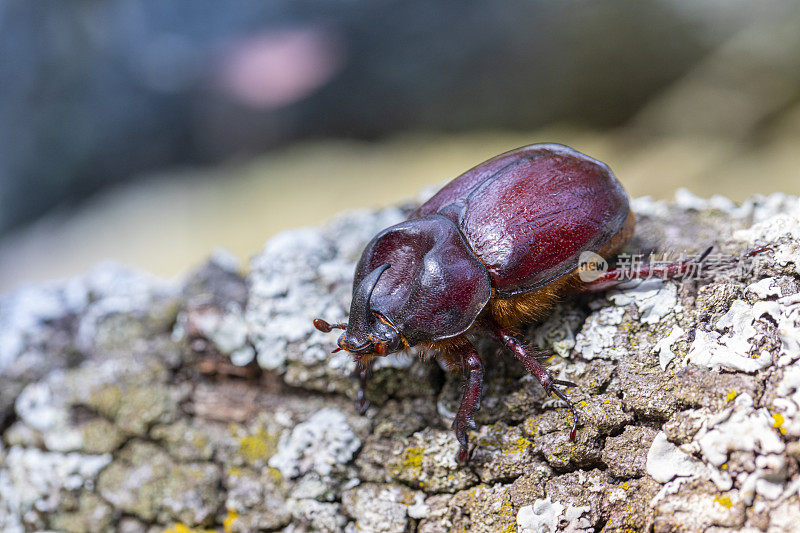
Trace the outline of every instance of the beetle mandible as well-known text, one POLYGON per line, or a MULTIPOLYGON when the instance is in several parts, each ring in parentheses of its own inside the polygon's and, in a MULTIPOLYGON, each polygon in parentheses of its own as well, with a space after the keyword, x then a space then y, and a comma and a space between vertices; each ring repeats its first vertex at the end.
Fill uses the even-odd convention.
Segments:
MULTIPOLYGON (((477 330, 487 333, 510 351, 548 392, 558 396, 571 410, 574 419, 569 438, 575 439, 578 417, 574 405, 559 387, 577 386, 554 378, 537 360, 538 351, 523 344, 518 337, 522 324, 543 319, 558 298, 568 293, 605 290, 623 281, 626 273, 613 268, 584 282, 579 257, 588 250, 606 259, 620 251, 632 237, 635 221, 626 192, 606 164, 560 144, 534 144, 498 155, 455 178, 411 214, 407 220, 380 232, 368 243, 356 267, 348 324, 331 324, 316 318, 314 326, 325 333, 337 328, 346 330, 338 339, 338 348, 351 353, 357 362, 360 388, 356 403, 361 412, 367 410, 364 389, 374 358, 420 345, 435 352, 446 365, 467 371, 465 390, 453 426, 460 448, 455 459, 462 464, 469 459, 467 430, 475 428, 474 413, 480 407, 484 363, 466 335, 477 330)), ((688 271, 690 261, 643 266, 638 274, 671 277, 688 271)))

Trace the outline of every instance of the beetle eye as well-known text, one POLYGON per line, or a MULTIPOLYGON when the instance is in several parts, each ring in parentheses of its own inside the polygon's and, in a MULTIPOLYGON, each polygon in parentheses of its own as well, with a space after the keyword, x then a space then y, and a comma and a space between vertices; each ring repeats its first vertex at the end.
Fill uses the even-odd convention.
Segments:
POLYGON ((374 348, 376 353, 381 356, 385 356, 387 354, 387 350, 386 345, 382 342, 377 342, 379 343, 375 343, 375 348, 374 348))

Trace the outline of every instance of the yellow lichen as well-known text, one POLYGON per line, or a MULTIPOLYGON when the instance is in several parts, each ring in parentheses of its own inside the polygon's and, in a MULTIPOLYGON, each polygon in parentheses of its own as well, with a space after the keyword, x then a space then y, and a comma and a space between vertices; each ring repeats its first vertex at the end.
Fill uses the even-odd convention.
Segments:
POLYGON ((731 501, 730 497, 726 496, 717 496, 714 498, 714 502, 728 509, 730 509, 733 505, 732 501, 731 501))
POLYGON ((779 430, 781 434, 786 435, 786 428, 782 427, 785 421, 783 415, 779 413, 772 414, 774 421, 772 426, 779 430))
POLYGON ((208 438, 204 435, 197 435, 192 439, 192 443, 197 449, 201 450, 207 447, 209 442, 208 443, 208 438))
POLYGON ((516 526, 516 522, 513 504, 509 499, 504 499, 501 505, 500 510, 500 514, 503 520, 508 521, 508 525, 502 529, 503 533, 516 533, 517 529, 516 526))
POLYGON ((237 467, 232 467, 227 470, 227 475, 230 476, 237 477, 241 477, 243 473, 242 469, 237 467))
POLYGON ((269 466, 267 470, 268 475, 276 482, 282 482, 284 478, 281 472, 281 471, 276 468, 269 466))
POLYGON ((404 454, 403 467, 410 469, 421 469, 424 452, 422 448, 414 447, 410 447, 405 449, 404 454))
POLYGON ((731 401, 735 399, 738 395, 738 394, 735 390, 731 390, 727 395, 726 397, 726 401, 731 401))
POLYGON ((265 429, 261 428, 254 434, 250 435, 241 438, 239 442, 239 451, 248 463, 254 463, 260 460, 266 460, 275 452, 276 446, 276 439, 269 434, 265 429))
POLYGON ((511 442, 511 446, 506 449, 504 449, 502 453, 505 455, 516 454, 523 453, 527 447, 533 446, 532 445, 531 441, 523 437, 520 437, 511 442))
POLYGON ((217 533, 216 530, 210 529, 193 529, 179 522, 174 524, 172 528, 166 529, 164 533, 217 533))
POLYGON ((626 481, 627 482, 623 482, 621 485, 622 488, 627 491, 630 487, 630 484, 626 481))
POLYGON ((227 517, 223 520, 223 529, 225 533, 232 533, 233 529, 233 524, 239 517, 238 513, 232 509, 228 509, 227 517))

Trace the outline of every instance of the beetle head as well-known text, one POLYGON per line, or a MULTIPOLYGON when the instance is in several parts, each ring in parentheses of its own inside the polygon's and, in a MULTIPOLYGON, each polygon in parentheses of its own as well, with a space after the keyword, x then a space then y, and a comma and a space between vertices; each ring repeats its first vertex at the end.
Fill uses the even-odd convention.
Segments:
POLYGON ((404 346, 402 338, 396 329, 387 318, 371 308, 370 299, 379 277, 391 265, 385 264, 376 268, 361 280, 354 290, 349 321, 346 326, 342 324, 331 325, 319 319, 315 320, 315 327, 324 332, 328 332, 334 327, 346 330, 338 340, 338 348, 346 351, 354 356, 357 361, 377 355, 384 356, 401 350, 404 346))
POLYGON ((356 268, 352 303, 348 324, 330 325, 318 319, 314 324, 323 332, 335 327, 346 330, 339 340, 339 348, 353 354, 359 362, 366 363, 373 355, 386 355, 420 344, 454 337, 468 330, 491 296, 491 281, 486 268, 472 251, 454 222, 442 215, 433 215, 406 221, 381 231, 368 243, 356 268))

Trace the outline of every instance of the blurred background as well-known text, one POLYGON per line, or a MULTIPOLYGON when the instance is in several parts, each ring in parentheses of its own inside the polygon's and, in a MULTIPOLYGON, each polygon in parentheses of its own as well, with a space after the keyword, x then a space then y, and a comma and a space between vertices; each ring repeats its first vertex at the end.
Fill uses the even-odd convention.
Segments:
POLYGON ((166 276, 179 275, 221 245, 245 260, 281 229, 321 222, 342 209, 382 206, 414 198, 422 187, 439 184, 493 155, 532 142, 563 142, 609 163, 631 194, 668 198, 681 186, 703 197, 719 193, 739 201, 754 193, 800 192, 800 1, 693 0, 583 1, 518 0, 486 2, 432 0, 252 1, 161 0, 62 2, 7 0, 0 4, 0 292, 27 282, 72 275, 103 259, 113 259, 166 276))

